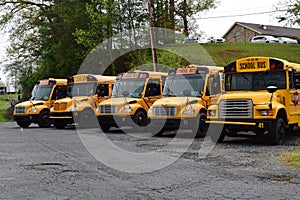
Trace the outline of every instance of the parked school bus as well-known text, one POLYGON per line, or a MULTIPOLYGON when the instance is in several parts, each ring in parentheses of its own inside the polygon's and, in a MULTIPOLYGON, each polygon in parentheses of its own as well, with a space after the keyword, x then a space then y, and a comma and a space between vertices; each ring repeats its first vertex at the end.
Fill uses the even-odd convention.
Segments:
POLYGON ((221 94, 222 88, 222 72, 223 68, 212 66, 197 66, 191 65, 184 67, 170 70, 167 78, 163 92, 163 98, 156 101, 148 111, 148 116, 151 122, 149 130, 156 136, 161 135, 166 130, 179 129, 192 129, 193 133, 196 137, 201 137, 205 136, 206 132, 205 124, 207 109, 212 102, 216 102, 217 97, 221 94))
POLYGON ((111 96, 112 89, 115 82, 116 76, 108 76, 85 74, 80 74, 72 76, 68 79, 67 92, 67 96, 66 98, 55 101, 53 108, 51 109, 50 118, 54 120, 54 124, 57 129, 62 129, 69 124, 77 123, 79 127, 84 128, 94 127, 98 123, 96 119, 95 110, 100 102, 107 99, 111 96))
POLYGON ((55 100, 66 97, 65 96, 67 84, 67 79, 60 79, 48 78, 50 79, 39 80, 36 84, 33 89, 30 97, 28 101, 23 102, 15 105, 13 117, 16 122, 20 127, 26 128, 32 123, 37 123, 41 127, 48 127, 53 123, 49 118, 50 108, 52 107, 55 100))
POLYGON ((237 136, 237 132, 244 131, 250 131, 266 138, 267 142, 271 144, 282 144, 285 134, 287 128, 291 129, 295 126, 300 126, 300 107, 299 103, 300 83, 300 64, 292 63, 282 59, 265 57, 250 57, 237 60, 224 67, 225 94, 221 96, 216 104, 209 107, 208 112, 208 124, 218 126, 225 124, 220 135, 211 138, 218 142, 222 142, 225 136, 237 136))
POLYGON ((135 129, 145 126, 148 124, 147 112, 150 107, 157 99, 161 98, 162 94, 163 84, 168 73, 157 72, 141 71, 137 70, 133 72, 128 72, 119 74, 112 94, 111 99, 101 102, 98 107, 97 112, 98 119, 100 126, 104 132, 108 132, 111 127, 129 126, 135 129))

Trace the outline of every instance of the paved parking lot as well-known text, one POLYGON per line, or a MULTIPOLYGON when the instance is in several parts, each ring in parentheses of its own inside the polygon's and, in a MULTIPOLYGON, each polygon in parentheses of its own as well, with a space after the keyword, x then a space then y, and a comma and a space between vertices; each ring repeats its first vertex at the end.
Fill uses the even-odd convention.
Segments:
MULTIPOLYGON (((95 158, 83 140, 82 135, 87 136, 87 138, 104 137, 99 129, 81 130, 79 134, 73 126, 63 130, 57 130, 53 127, 44 129, 33 126, 27 129, 21 129, 14 123, 0 123, 0 138, 1 142, 0 149, 0 199, 62 199, 181 199, 300 199, 299 191, 300 183, 300 170, 292 168, 281 162, 278 154, 298 148, 300 144, 300 137, 295 133, 289 135, 286 144, 281 146, 272 146, 264 145, 261 141, 250 138, 244 139, 240 138, 226 139, 224 143, 216 145, 205 157, 199 157, 199 152, 203 144, 203 139, 195 139, 187 151, 183 149, 189 137, 179 137, 174 141, 174 132, 165 136, 152 138, 147 132, 126 134, 117 130, 105 135, 104 140, 108 140, 125 151, 132 152, 136 154, 154 151, 160 153, 160 159, 175 158, 173 162, 163 168, 151 172, 139 173, 130 173, 116 169, 95 158), (164 148, 172 141, 173 141, 171 148, 164 148)), ((134 169, 139 170, 137 162, 125 162, 127 166, 118 166, 122 169, 134 169)), ((124 165, 122 160, 114 159, 114 164, 124 165)), ((102 151, 105 158, 113 157, 116 155, 104 155, 108 152, 102 151)), ((129 161, 134 158, 130 156, 122 159, 129 161)))

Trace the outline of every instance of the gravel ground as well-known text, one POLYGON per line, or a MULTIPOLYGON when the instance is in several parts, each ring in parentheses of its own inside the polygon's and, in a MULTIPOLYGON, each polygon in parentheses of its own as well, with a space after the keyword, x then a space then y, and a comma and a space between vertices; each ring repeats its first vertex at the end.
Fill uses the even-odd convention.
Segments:
MULTIPOLYGON (((15 123, 0 123, 0 199, 108 199, 252 199, 300 199, 299 191, 300 181, 300 170, 287 166, 278 155, 285 152, 299 148, 300 135, 296 132, 290 134, 287 138, 286 144, 281 146, 274 146, 264 145, 262 141, 252 138, 225 138, 224 143, 216 145, 206 156, 199 157, 199 152, 203 144, 203 139, 195 139, 187 151, 183 150, 189 138, 184 136, 174 140, 174 134, 171 132, 162 137, 152 137, 147 133, 133 133, 129 135, 116 130, 106 135, 114 144, 127 151, 142 153, 156 150, 162 153, 164 159, 181 157, 171 164, 162 169, 146 173, 126 173, 109 167, 95 159, 83 145, 76 130, 72 127, 62 130, 51 128, 41 129, 35 126, 25 129, 18 128, 15 123), (174 142, 171 148, 163 148, 172 141, 174 142)), ((99 136, 100 132, 97 128, 81 132, 88 136, 99 136)), ((137 163, 130 163, 129 166, 134 168, 137 163)))

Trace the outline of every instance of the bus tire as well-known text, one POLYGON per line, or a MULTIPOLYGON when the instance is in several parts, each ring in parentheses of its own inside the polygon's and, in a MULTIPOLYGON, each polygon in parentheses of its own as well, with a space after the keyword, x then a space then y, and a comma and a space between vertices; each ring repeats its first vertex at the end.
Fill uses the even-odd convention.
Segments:
POLYGON ((16 122, 20 127, 24 128, 28 128, 30 126, 31 122, 23 121, 16 121, 16 122))
POLYGON ((42 110, 39 115, 38 118, 38 123, 39 127, 44 128, 50 127, 51 123, 50 116, 50 114, 48 110, 42 110))
POLYGON ((145 112, 141 110, 139 110, 134 114, 133 119, 134 123, 138 126, 143 127, 141 126, 146 126, 147 124, 147 120, 148 122, 147 116, 145 112))
POLYGON ((95 113, 93 111, 89 110, 84 110, 80 113, 79 114, 78 121, 77 121, 79 128, 83 128, 83 129, 96 127, 97 124, 98 126, 98 121, 96 119, 95 113))
POLYGON ((64 129, 66 125, 66 123, 62 122, 55 122, 54 125, 57 129, 64 129))
POLYGON ((163 127, 161 130, 157 130, 153 129, 155 130, 150 129, 150 130, 152 137, 157 137, 162 136, 162 135, 165 131, 165 130, 163 127))
POLYGON ((110 128, 110 126, 102 123, 99 123, 100 127, 104 133, 108 133, 110 128))
POLYGON ((277 117, 275 121, 272 122, 272 126, 271 131, 270 130, 268 137, 269 135, 269 140, 271 145, 278 145, 283 144, 285 133, 285 125, 284 121, 281 117, 277 117))
POLYGON ((207 132, 207 128, 205 126, 205 121, 207 118, 206 114, 205 113, 202 113, 198 114, 197 118, 196 123, 192 130, 193 134, 195 134, 195 137, 200 138, 201 138, 205 137, 207 132))
POLYGON ((208 130, 209 130, 208 134, 211 140, 215 143, 219 143, 223 142, 224 139, 226 135, 226 131, 224 129, 224 125, 222 124, 211 124, 208 130))

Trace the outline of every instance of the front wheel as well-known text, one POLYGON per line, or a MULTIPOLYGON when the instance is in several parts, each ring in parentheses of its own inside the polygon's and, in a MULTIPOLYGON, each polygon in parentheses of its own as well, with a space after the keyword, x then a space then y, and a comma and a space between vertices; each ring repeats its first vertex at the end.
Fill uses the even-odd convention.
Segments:
POLYGON ((51 123, 50 116, 50 114, 48 110, 45 110, 41 111, 41 112, 38 117, 38 123, 39 127, 44 128, 50 127, 51 123))
POLYGON ((268 135, 269 137, 270 144, 274 145, 278 145, 283 144, 285 133, 285 125, 284 121, 281 117, 277 117, 275 121, 272 122, 272 128, 268 135))
POLYGON ((84 110, 80 113, 79 114, 78 120, 77 122, 80 128, 84 128, 83 129, 96 127, 98 126, 98 122, 97 120, 94 112, 90 110, 84 110))
POLYGON ((192 131, 195 135, 195 137, 199 137, 202 138, 206 136, 207 130, 205 122, 207 118, 206 114, 205 113, 201 113, 197 116, 197 120, 195 125, 192 130, 192 131))
POLYGON ((62 122, 54 122, 54 126, 58 129, 64 129, 66 125, 66 123, 62 122))
POLYGON ((101 128, 104 133, 108 133, 110 128, 110 126, 103 123, 99 123, 99 124, 101 128))
POLYGON ((31 122, 25 122, 27 121, 23 122, 25 121, 16 121, 16 122, 20 127, 24 128, 28 128, 30 126, 31 122))
POLYGON ((148 125, 148 120, 147 116, 145 112, 141 110, 140 110, 136 111, 136 112, 132 118, 133 122, 134 122, 133 125, 133 130, 137 131, 141 131, 143 130, 142 127, 144 127, 148 125))

